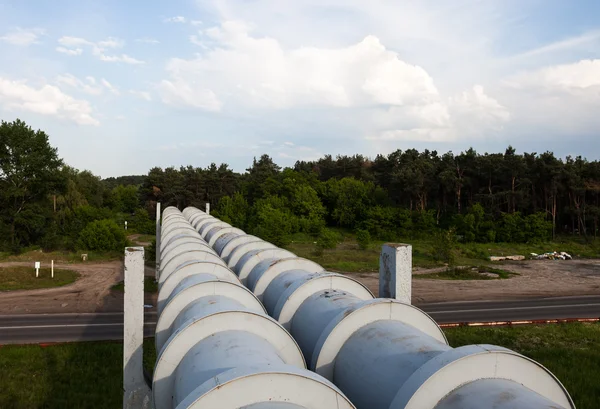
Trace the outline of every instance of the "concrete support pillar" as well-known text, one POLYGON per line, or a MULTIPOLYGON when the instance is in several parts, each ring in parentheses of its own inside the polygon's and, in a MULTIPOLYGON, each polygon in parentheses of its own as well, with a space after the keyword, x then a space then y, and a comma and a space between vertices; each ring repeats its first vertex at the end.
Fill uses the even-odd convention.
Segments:
POLYGON ((412 264, 412 245, 387 243, 382 246, 379 265, 379 297, 396 299, 407 304, 411 303, 412 264))
POLYGON ((144 304, 144 247, 127 247, 125 251, 124 274, 125 289, 124 296, 124 347, 123 376, 124 388, 123 409, 131 409, 150 408, 151 392, 144 379, 143 372, 143 348, 144 304))
POLYGON ((210 203, 206 203, 205 212, 206 214, 210 214, 210 203))
POLYGON ((160 250, 161 228, 161 203, 157 201, 156 208, 156 233, 155 246, 156 258, 155 265, 156 263, 155 272, 155 278, 157 281, 159 277, 160 261, 160 250))

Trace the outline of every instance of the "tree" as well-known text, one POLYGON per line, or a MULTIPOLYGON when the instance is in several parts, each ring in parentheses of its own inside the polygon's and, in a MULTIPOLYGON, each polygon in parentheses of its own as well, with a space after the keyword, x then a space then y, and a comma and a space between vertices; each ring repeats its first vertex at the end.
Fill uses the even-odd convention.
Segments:
POLYGON ((89 223, 81 232, 79 238, 78 247, 83 250, 102 251, 122 251, 127 243, 124 230, 111 220, 100 220, 89 223))
POLYGON ((63 163, 58 156, 57 149, 50 145, 48 136, 42 131, 35 131, 19 119, 12 122, 1 121, 0 126, 0 209, 0 223, 8 227, 10 245, 12 249, 35 242, 43 232, 44 221, 52 216, 52 203, 49 199, 49 194, 62 192, 65 188, 64 179, 60 179, 60 169, 63 163))

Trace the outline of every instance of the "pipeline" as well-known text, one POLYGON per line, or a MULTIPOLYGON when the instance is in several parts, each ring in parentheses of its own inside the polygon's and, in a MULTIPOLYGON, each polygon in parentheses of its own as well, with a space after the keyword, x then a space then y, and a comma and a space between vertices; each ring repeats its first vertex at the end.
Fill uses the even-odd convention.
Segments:
POLYGON ((245 286, 262 302, 268 314, 280 323, 296 340, 310 369, 333 383, 360 409, 473 409, 477 408, 574 409, 575 405, 565 388, 553 374, 540 364, 511 350, 493 345, 472 345, 455 348, 450 347, 442 330, 432 318, 416 307, 390 299, 378 299, 362 284, 344 275, 325 271, 321 266, 236 229, 195 208, 187 207, 182 214, 245 286))
MULTIPOLYGON (((238 278, 202 237, 176 208, 170 207, 164 210, 161 231, 159 275, 158 316, 155 335, 157 358, 152 383, 153 402, 156 409, 178 408, 231 409, 245 408, 260 409, 356 409, 342 392, 329 381, 307 369, 303 355, 296 342, 282 325, 267 315, 264 307, 255 295, 242 285, 238 278)), ((244 233, 224 223, 211 221, 205 226, 219 227, 221 233, 244 233)))

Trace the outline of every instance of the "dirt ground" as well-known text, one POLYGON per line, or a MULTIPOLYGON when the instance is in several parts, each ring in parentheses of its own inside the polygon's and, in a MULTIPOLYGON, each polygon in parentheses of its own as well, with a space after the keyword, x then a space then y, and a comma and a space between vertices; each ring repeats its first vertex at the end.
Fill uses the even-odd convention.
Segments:
MULTIPOLYGON (((449 301, 507 300, 542 297, 586 295, 600 295, 600 260, 573 260, 569 261, 535 260, 516 262, 504 262, 499 268, 520 274, 509 279, 497 280, 455 280, 421 279, 412 281, 412 296, 414 304, 449 301)), ((362 274, 350 273, 349 275, 365 284, 374 294, 378 296, 378 273, 362 274)), ((420 269, 413 271, 413 275, 430 273, 440 271, 440 269, 420 269)))
MULTIPOLYGON (((55 267, 73 270, 79 273, 80 277, 73 283, 65 286, 47 289, 0 292, 0 314, 45 313, 81 313, 104 312, 123 312, 123 292, 111 290, 113 285, 123 280, 123 263, 119 261, 97 263, 56 264, 55 267)), ((0 267, 5 267, 21 265, 30 266, 30 262, 8 262, 0 263, 0 267)), ((156 295, 147 294, 145 298, 145 304, 155 305, 156 295)), ((154 276, 154 270, 147 268, 144 274, 154 276)))
MULTIPOLYGON (((518 273, 520 275, 504 280, 481 280, 459 281, 423 279, 413 280, 413 302, 417 304, 450 301, 502 300, 558 296, 589 295, 600 295, 600 260, 579 260, 565 261, 535 260, 536 261, 508 262, 502 264, 502 268, 518 273)), ((0 292, 0 314, 119 312, 123 310, 123 293, 110 288, 123 279, 123 262, 115 261, 100 263, 81 263, 55 266, 77 271, 81 276, 75 283, 58 288, 4 292, 0 292)), ((378 275, 374 273, 369 274, 347 273, 367 285, 374 294, 378 296, 378 275)), ((156 294, 146 294, 145 304, 156 305, 156 294)), ((419 269, 412 274, 424 274, 438 271, 441 269, 419 269)), ((0 267, 15 265, 30 265, 30 263, 0 263, 0 267)), ((145 274, 149 276, 154 276, 154 269, 147 268, 145 274)))

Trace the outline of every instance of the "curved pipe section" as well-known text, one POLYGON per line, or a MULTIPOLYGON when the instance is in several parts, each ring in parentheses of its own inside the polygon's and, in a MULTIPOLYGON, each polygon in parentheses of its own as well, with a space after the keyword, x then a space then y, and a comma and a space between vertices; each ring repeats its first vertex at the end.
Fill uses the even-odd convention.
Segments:
MULTIPOLYGON (((165 267, 161 270, 155 343, 158 356, 154 373, 152 394, 155 409, 178 408, 214 408, 233 409, 244 408, 267 409, 356 409, 343 393, 328 380, 307 370, 302 352, 287 330, 267 314, 262 304, 252 292, 242 285, 237 277, 207 244, 196 230, 192 229, 197 237, 189 233, 189 224, 182 225, 180 212, 168 207, 163 229, 173 235, 161 256, 165 267)), ((187 208, 185 214, 189 217, 197 216, 199 211, 187 208)))
MULTIPOLYGON (((211 244, 223 258, 225 248, 239 240, 240 244, 231 247, 225 257, 228 266, 264 305, 268 313, 287 329, 296 340, 311 370, 331 381, 343 391, 359 409, 392 409, 517 408, 524 409, 554 408, 575 409, 572 400, 562 384, 545 368, 536 362, 507 349, 493 346, 450 347, 442 331, 432 318, 414 306, 387 299, 377 299, 361 284, 345 276, 327 272, 318 264, 295 256, 266 242, 245 239, 246 234, 233 237, 229 232, 211 244), (512 403, 497 401, 509 397, 512 403)), ((213 219, 210 225, 219 226, 219 220, 213 219)))

